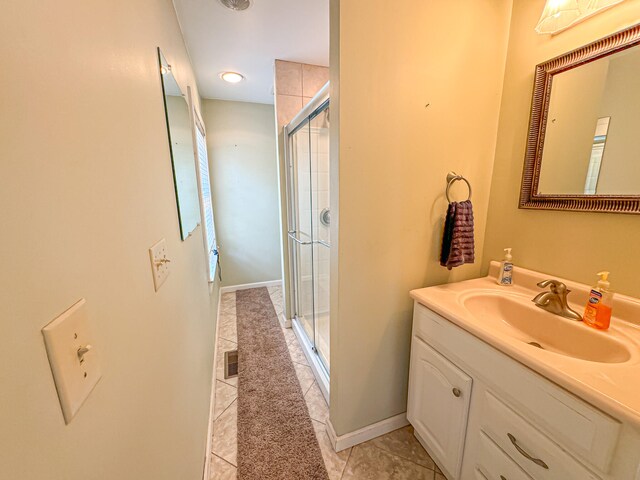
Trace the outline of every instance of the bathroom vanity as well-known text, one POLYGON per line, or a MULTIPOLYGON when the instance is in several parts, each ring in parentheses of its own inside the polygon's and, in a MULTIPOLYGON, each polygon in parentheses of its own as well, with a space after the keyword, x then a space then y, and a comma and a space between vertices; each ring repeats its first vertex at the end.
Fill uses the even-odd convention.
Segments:
MULTIPOLYGON (((407 417, 414 427, 416 436, 450 480, 640 480, 640 301, 620 295, 615 297, 611 329, 600 332, 580 322, 546 312, 532 303, 531 299, 541 291, 535 284, 554 277, 515 267, 513 287, 501 287, 495 283, 499 264, 492 262, 488 277, 411 291, 415 303, 413 322, 407 417)), ((570 289, 569 302, 575 310, 582 313, 589 290, 588 286, 560 279, 570 289)))

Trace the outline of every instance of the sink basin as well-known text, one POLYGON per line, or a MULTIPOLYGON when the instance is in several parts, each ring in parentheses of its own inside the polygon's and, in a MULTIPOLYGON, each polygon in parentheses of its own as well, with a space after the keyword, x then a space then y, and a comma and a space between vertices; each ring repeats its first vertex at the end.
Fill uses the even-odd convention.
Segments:
POLYGON ((463 296, 461 302, 469 313, 483 323, 531 346, 569 357, 587 361, 603 363, 624 363, 631 358, 630 352, 625 345, 611 336, 609 332, 596 330, 580 322, 570 320, 548 312, 536 306, 525 296, 499 292, 476 292, 463 296))

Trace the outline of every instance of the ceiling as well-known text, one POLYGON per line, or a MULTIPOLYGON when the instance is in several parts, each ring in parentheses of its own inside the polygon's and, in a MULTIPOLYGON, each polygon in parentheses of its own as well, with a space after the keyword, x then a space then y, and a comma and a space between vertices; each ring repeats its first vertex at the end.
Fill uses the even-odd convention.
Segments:
POLYGON ((252 5, 248 10, 237 12, 222 6, 218 0, 174 0, 179 20, 197 79, 201 97, 273 104, 273 66, 276 59, 328 66, 329 58, 329 0, 252 0, 252 5), (219 74, 225 71, 234 71, 246 76, 239 84, 230 84, 220 79, 219 74))

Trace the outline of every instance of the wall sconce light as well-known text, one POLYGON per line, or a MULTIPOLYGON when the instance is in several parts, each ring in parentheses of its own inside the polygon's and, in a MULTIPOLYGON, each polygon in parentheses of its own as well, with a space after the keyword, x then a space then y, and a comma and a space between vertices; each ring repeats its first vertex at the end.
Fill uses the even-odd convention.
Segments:
POLYGON ((535 30, 538 34, 556 34, 604 10, 624 1, 625 0, 547 0, 541 16, 535 30))

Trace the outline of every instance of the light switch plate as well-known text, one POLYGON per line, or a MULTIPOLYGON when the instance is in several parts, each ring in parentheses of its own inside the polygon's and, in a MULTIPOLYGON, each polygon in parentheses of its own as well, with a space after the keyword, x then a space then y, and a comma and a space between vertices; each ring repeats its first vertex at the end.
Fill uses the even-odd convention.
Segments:
POLYGON ((155 291, 158 291, 161 286, 165 281, 170 272, 169 265, 170 261, 167 257, 166 240, 163 238, 150 248, 149 251, 155 291))
POLYGON ((88 330, 86 304, 86 299, 82 299, 47 325, 42 329, 48 357, 66 424, 69 424, 99 380, 102 374, 95 348, 95 342, 88 330))

